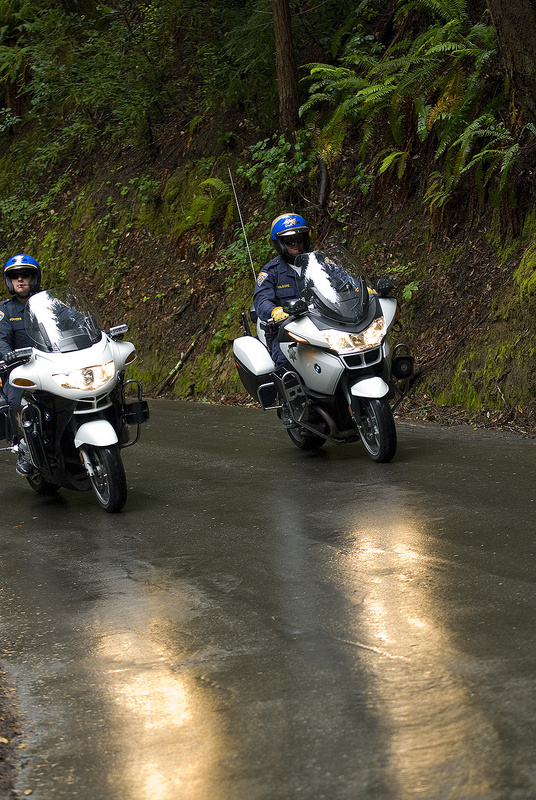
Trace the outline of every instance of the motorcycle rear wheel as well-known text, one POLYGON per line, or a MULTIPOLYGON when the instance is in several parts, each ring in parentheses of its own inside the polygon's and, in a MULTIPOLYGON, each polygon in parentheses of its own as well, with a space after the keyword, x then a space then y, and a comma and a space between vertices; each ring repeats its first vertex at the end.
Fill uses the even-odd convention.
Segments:
POLYGON ((315 435, 315 434, 300 426, 287 428, 287 432, 294 445, 300 449, 308 451, 320 449, 324 445, 326 441, 323 437, 315 435))
POLYGON ((84 451, 92 466, 94 474, 89 476, 91 485, 98 502, 103 509, 110 513, 116 513, 122 510, 126 502, 127 494, 126 476, 118 444, 103 447, 90 445, 84 445, 84 451))
POLYGON ((375 462, 384 463, 391 461, 397 450, 397 437, 395 424, 391 408, 386 398, 376 399, 362 399, 360 401, 361 418, 359 429, 361 440, 368 454, 375 462))

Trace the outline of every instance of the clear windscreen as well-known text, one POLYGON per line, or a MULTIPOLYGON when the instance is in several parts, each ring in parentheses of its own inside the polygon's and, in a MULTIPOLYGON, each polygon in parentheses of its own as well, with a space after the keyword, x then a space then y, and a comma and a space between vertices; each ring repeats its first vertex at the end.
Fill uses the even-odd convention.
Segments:
POLYGON ((369 295, 366 278, 356 277, 348 271, 349 267, 355 269, 357 265, 348 253, 341 248, 334 248, 323 252, 318 251, 301 254, 295 259, 295 266, 301 270, 300 276, 303 288, 302 292, 304 297, 320 314, 333 320, 354 323, 361 321, 367 315, 369 303, 369 295))
POLYGON ((87 348, 101 340, 102 328, 98 314, 89 302, 79 290, 63 288, 42 291, 30 297, 26 305, 24 316, 26 331, 34 347, 46 352, 70 352, 87 348))

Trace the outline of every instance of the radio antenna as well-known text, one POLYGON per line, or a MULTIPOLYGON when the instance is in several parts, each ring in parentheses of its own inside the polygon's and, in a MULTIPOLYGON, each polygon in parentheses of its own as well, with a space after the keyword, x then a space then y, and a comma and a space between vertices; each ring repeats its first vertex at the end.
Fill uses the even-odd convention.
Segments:
POLYGON ((230 180, 241 225, 247 250, 249 257, 254 279, 256 281, 256 275, 252 257, 243 220, 233 179, 230 167, 228 167, 229 174, 230 180))

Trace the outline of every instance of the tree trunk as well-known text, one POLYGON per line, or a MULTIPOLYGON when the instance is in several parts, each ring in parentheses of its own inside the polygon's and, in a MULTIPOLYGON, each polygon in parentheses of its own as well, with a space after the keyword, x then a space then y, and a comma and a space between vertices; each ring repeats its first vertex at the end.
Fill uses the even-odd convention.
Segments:
POLYGON ((536 0, 486 0, 496 33, 500 51, 511 86, 514 91, 516 104, 525 111, 532 121, 536 121, 536 0))
POLYGON ((272 0, 272 5, 274 24, 276 67, 279 103, 279 121, 282 132, 289 141, 294 141, 299 119, 298 80, 292 35, 290 9, 288 0, 272 0))

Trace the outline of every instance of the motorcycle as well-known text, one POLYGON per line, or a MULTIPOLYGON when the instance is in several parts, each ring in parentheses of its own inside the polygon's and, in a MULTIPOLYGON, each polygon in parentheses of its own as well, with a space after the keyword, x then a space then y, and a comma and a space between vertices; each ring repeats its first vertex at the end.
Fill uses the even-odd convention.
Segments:
POLYGON ((0 362, 0 367, 11 386, 23 389, 22 404, 16 415, 9 409, 5 395, 0 392, 0 433, 9 445, 0 449, 24 454, 28 467, 27 481, 37 494, 51 494, 62 488, 80 491, 93 490, 99 504, 106 512, 117 513, 124 507, 127 497, 126 477, 120 450, 135 444, 139 438, 141 425, 149 419, 148 403, 142 399, 142 386, 136 379, 125 380, 125 370, 137 358, 134 344, 122 340, 129 329, 124 323, 103 331, 97 313, 80 291, 73 289, 52 289, 37 293, 28 300, 24 314, 25 328, 33 346, 19 349, 10 354, 10 363, 0 362))
POLYGON ((354 277, 360 270, 351 254, 342 247, 334 247, 321 252, 303 253, 295 259, 303 297, 283 303, 283 310, 290 316, 280 323, 259 320, 252 307, 249 312, 250 319, 256 326, 256 335, 252 334, 246 314, 242 313, 244 335, 233 341, 233 353, 239 376, 246 391, 266 410, 277 410, 294 445, 303 450, 316 450, 328 442, 339 444, 361 441, 370 457, 377 462, 389 462, 396 455, 397 439, 393 411, 409 390, 414 372, 414 360, 405 343, 391 347, 389 336, 398 320, 399 311, 396 299, 390 295, 394 285, 389 278, 379 278, 373 290, 366 276, 354 277), (271 356, 271 343, 275 336, 290 366, 276 369, 271 356))

